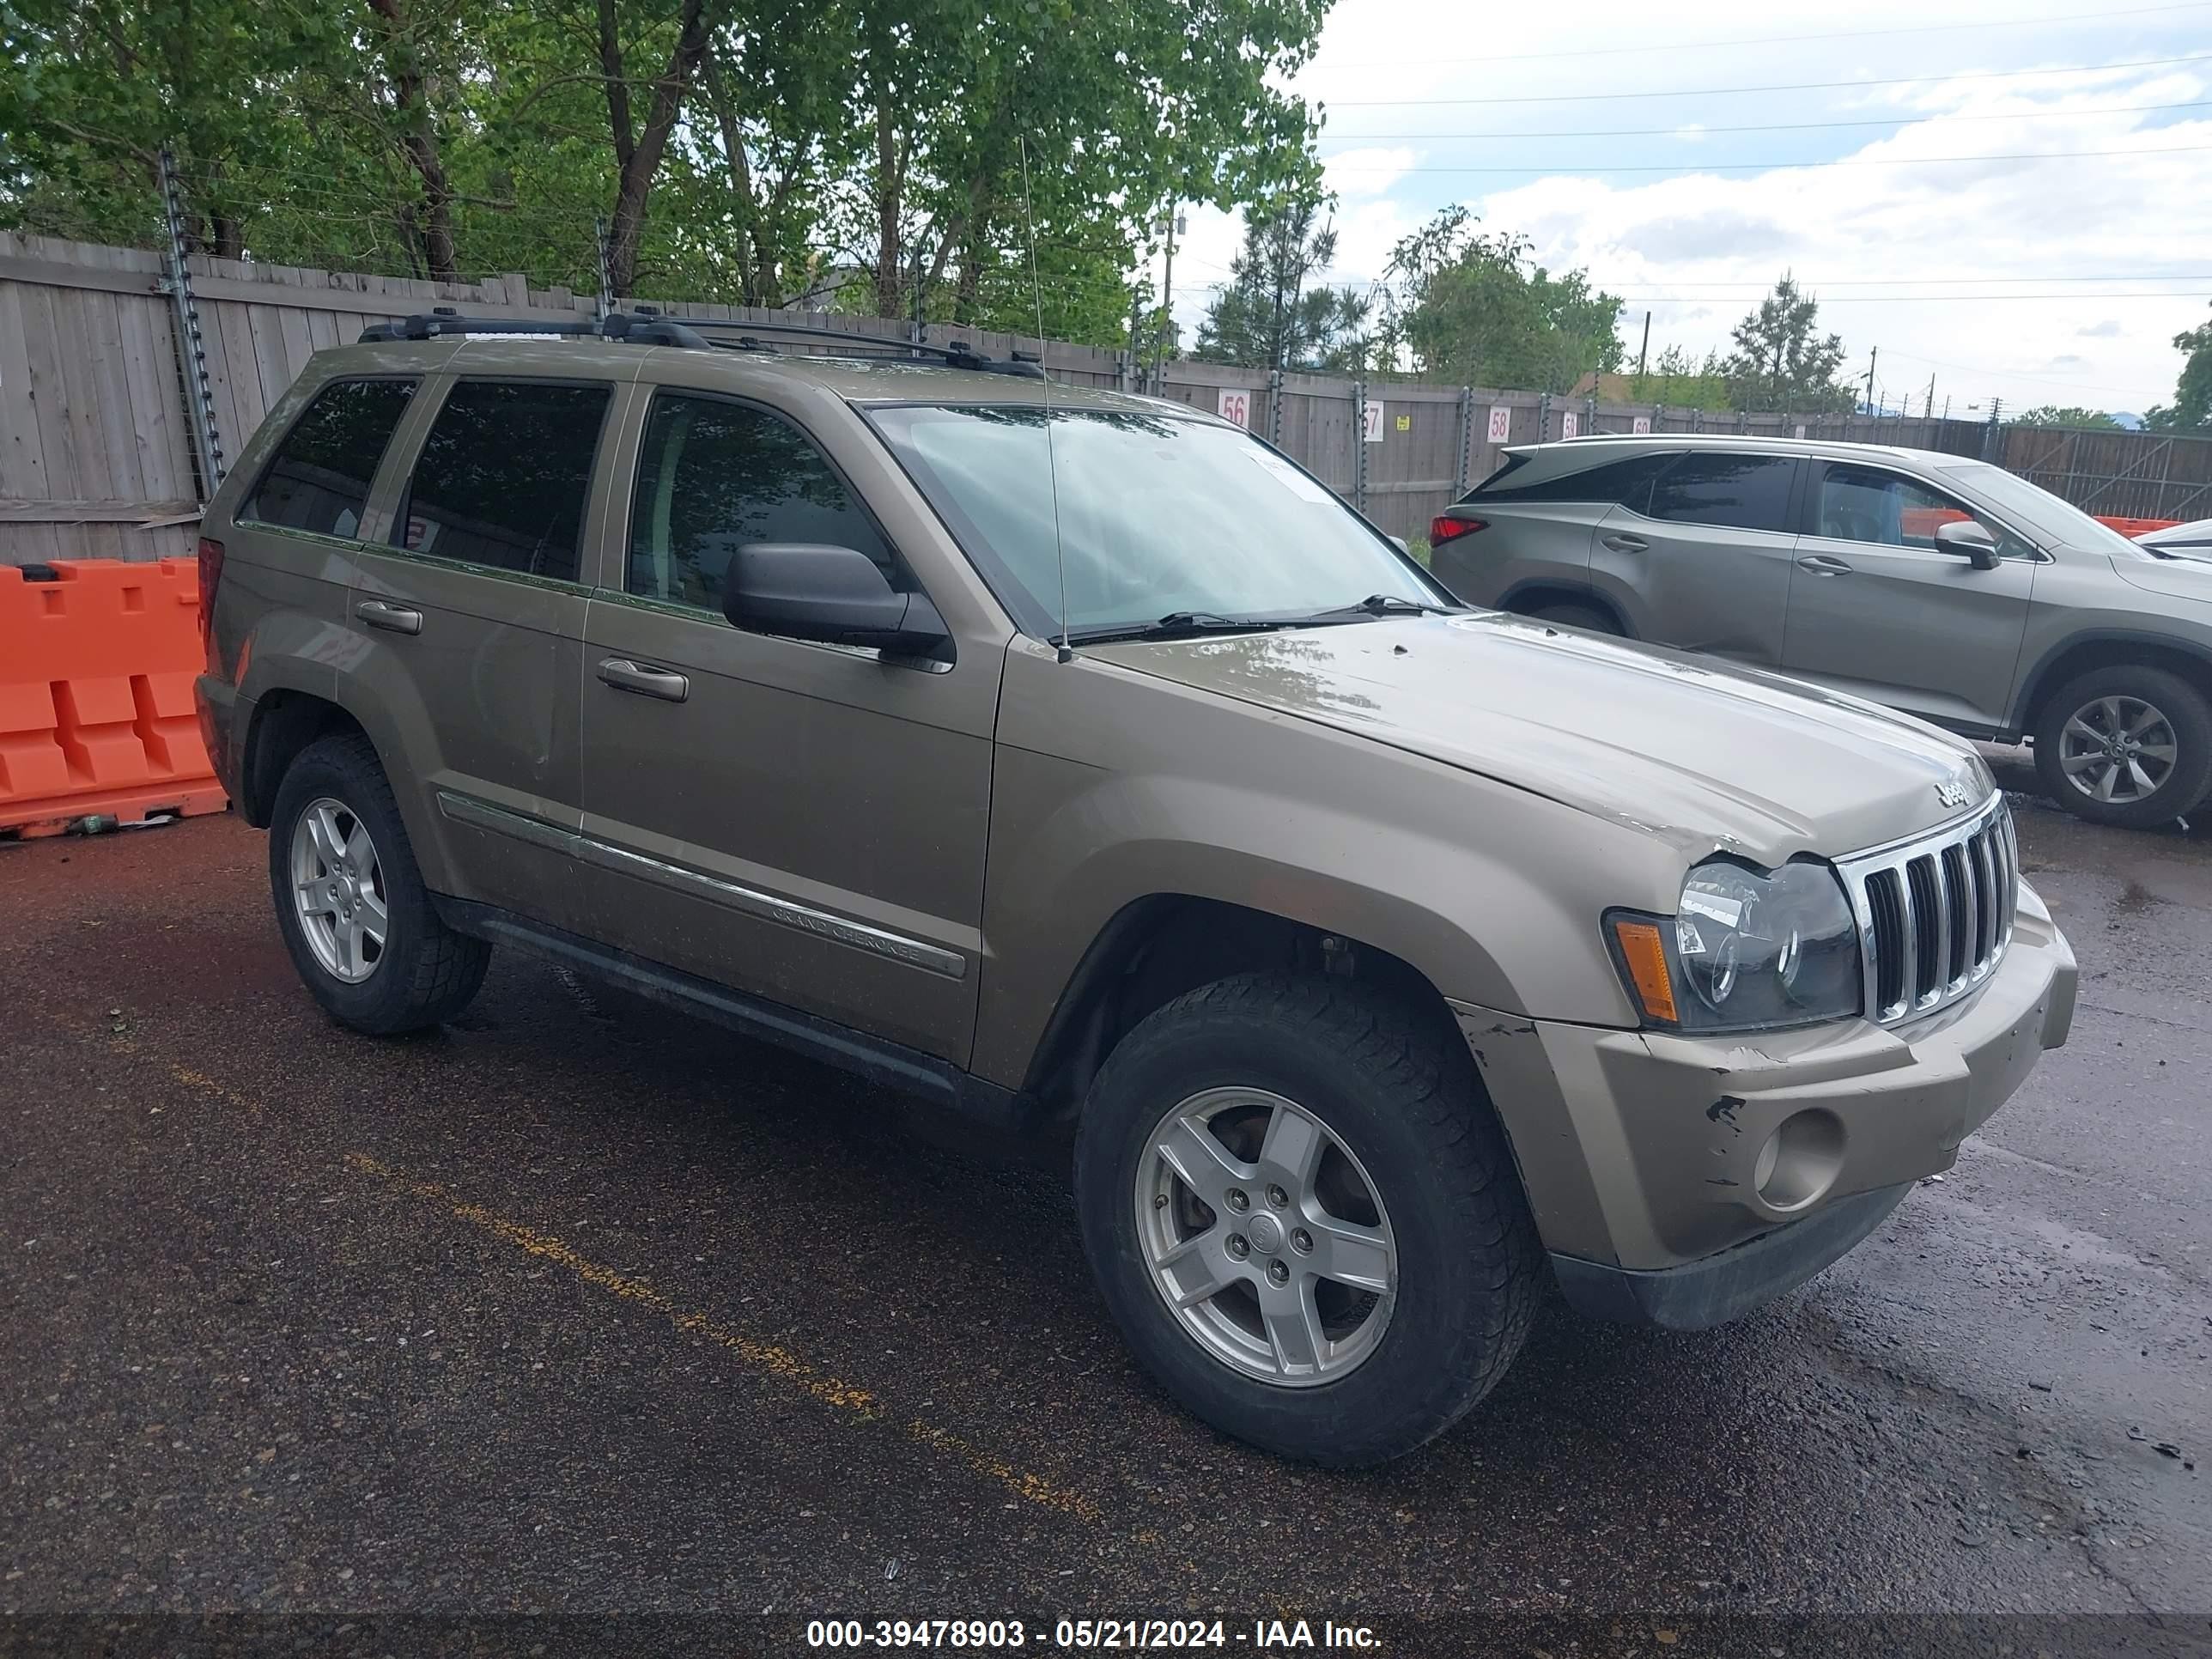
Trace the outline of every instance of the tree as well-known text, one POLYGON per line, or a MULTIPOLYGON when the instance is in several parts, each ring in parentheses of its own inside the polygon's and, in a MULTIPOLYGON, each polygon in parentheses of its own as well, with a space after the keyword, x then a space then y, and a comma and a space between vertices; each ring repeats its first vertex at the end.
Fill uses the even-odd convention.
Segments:
POLYGON ((1728 381, 1717 353, 1709 352, 1701 364, 1678 344, 1662 349, 1650 371, 1630 376, 1631 396, 1634 401, 1720 412, 1732 408, 1728 381))
POLYGON ((2078 406, 2043 405, 2029 410, 2018 417, 2018 423, 2031 426, 2103 429, 2121 429, 2121 423, 2106 412, 2078 406))
POLYGON ((1397 243, 1387 270, 1381 334, 1387 361, 1409 356, 1416 370, 1487 386, 1564 392, 1585 373, 1617 371, 1625 356, 1618 331, 1621 300, 1595 289, 1583 270, 1556 276, 1531 259, 1528 239, 1506 233, 1480 234, 1474 216, 1462 206, 1441 210, 1427 226, 1397 243))
POLYGON ((2177 383, 2173 404, 2154 407, 2145 414, 2144 424, 2147 429, 2171 432, 2191 432, 2212 428, 2212 322, 2175 335, 2172 344, 2185 355, 2185 363, 2177 383))
POLYGON ((1818 301, 1801 291, 1791 275, 1784 273, 1770 295, 1732 331, 1735 349, 1722 363, 1735 406, 1740 409, 1814 412, 1849 412, 1856 403, 1853 389, 1835 380, 1844 354, 1839 336, 1817 334, 1818 301))
POLYGON ((1243 248, 1232 260, 1231 282, 1217 289, 1200 326, 1194 356, 1203 361, 1278 370, 1312 371, 1364 368, 1368 343, 1362 333, 1372 307, 1368 298, 1352 288, 1305 287, 1312 273, 1334 263, 1337 238, 1332 223, 1318 222, 1322 204, 1316 194, 1303 191, 1254 209, 1247 214, 1243 248))

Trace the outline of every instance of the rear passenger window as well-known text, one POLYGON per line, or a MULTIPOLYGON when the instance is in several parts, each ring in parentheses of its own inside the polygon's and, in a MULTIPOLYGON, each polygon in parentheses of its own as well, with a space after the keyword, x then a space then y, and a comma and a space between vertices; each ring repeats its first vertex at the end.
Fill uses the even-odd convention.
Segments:
POLYGON ((462 380, 453 387, 417 459, 394 541, 411 551, 571 582, 578 579, 578 548, 596 453, 610 398, 610 388, 524 382, 462 380))
POLYGON ((1692 453, 1683 457, 1656 483, 1647 515, 1656 520, 1758 531, 1785 532, 1788 528, 1789 500, 1796 462, 1787 456, 1692 453))
POLYGON ((287 435, 238 515, 240 519, 300 531, 348 538, 356 538, 374 473, 417 383, 408 380, 354 380, 336 381, 319 392, 287 435))
POLYGON ((727 564, 738 546, 757 542, 826 544, 858 549, 876 562, 896 587, 903 586, 890 548, 819 450, 798 428, 769 412, 710 398, 664 393, 655 398, 647 422, 635 495, 626 586, 631 593, 720 611, 727 564))
POLYGON ((1674 453, 1645 453, 1532 482, 1524 482, 1513 470, 1494 475, 1474 493, 1474 498, 1502 502, 1581 502, 1619 504, 1644 512, 1654 482, 1677 457, 1674 453))

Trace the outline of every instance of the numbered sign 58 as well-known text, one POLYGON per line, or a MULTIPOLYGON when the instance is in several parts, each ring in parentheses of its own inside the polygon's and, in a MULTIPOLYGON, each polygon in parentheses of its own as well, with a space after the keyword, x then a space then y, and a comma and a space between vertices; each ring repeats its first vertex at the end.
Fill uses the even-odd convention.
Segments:
POLYGON ((1632 433, 1638 435, 1648 434, 1651 431, 1650 418, 1647 416, 1637 416, 1632 418, 1632 433))
POLYGON ((1567 410, 1562 412, 1561 434, 1562 439, 1572 439, 1579 434, 1580 418, 1577 411, 1567 410))
POLYGON ((1378 443, 1383 441, 1385 406, 1382 401, 1368 401, 1364 407, 1364 441, 1370 443, 1378 443))
POLYGON ((1510 441, 1511 423, 1511 408, 1507 405, 1493 405, 1489 408, 1486 439, 1491 445, 1503 445, 1510 441))
POLYGON ((1218 411, 1219 417, 1249 430, 1250 392, 1245 389, 1223 388, 1218 392, 1218 411))

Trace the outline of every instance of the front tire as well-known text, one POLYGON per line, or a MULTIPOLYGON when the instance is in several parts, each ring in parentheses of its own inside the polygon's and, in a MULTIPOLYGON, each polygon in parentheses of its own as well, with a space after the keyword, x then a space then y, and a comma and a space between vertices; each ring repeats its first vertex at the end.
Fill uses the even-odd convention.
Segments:
POLYGON ((1224 1432, 1285 1456, 1341 1468, 1377 1463, 1413 1449, 1448 1428, 1494 1387, 1523 1344, 1537 1304, 1542 1256, 1506 1147, 1466 1048, 1445 1021, 1424 1022, 1370 988, 1312 978, 1242 975, 1190 992, 1142 1021, 1116 1048, 1093 1085, 1078 1134, 1075 1191, 1086 1249, 1104 1298, 1134 1353, 1182 1406, 1224 1432))
POLYGON ((2212 714, 2202 693, 2185 679, 2163 670, 2124 665, 2092 671, 2063 685, 2039 711, 2033 734, 2039 779, 2057 805, 2093 823, 2135 829, 2152 828, 2186 814, 2212 788, 2212 714))
POLYGON ((369 1035, 392 1035, 433 1027, 458 1012, 475 996, 489 965, 490 946, 445 927, 424 885, 391 788, 373 745, 362 735, 324 737, 303 750, 283 775, 272 810, 270 838, 270 880, 281 933, 301 978, 322 1007, 341 1024, 369 1035))

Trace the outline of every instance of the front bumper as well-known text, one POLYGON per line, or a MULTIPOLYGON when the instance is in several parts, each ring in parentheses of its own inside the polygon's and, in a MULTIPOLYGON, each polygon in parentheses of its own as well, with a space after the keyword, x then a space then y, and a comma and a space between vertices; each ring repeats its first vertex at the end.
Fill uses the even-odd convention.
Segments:
POLYGON ((2063 1044, 2071 1023, 2077 975, 2072 952, 2039 898, 2023 884, 2012 945, 1998 970, 1972 998, 1898 1029, 1857 1021, 1803 1030, 1705 1038, 1536 1021, 1460 1005, 1455 1010, 1508 1132, 1540 1234, 1570 1297, 1595 1314, 1680 1326, 1722 1322, 1802 1282, 1866 1237, 1917 1179, 1951 1167, 1960 1143, 2015 1091, 2043 1050, 2063 1044))

